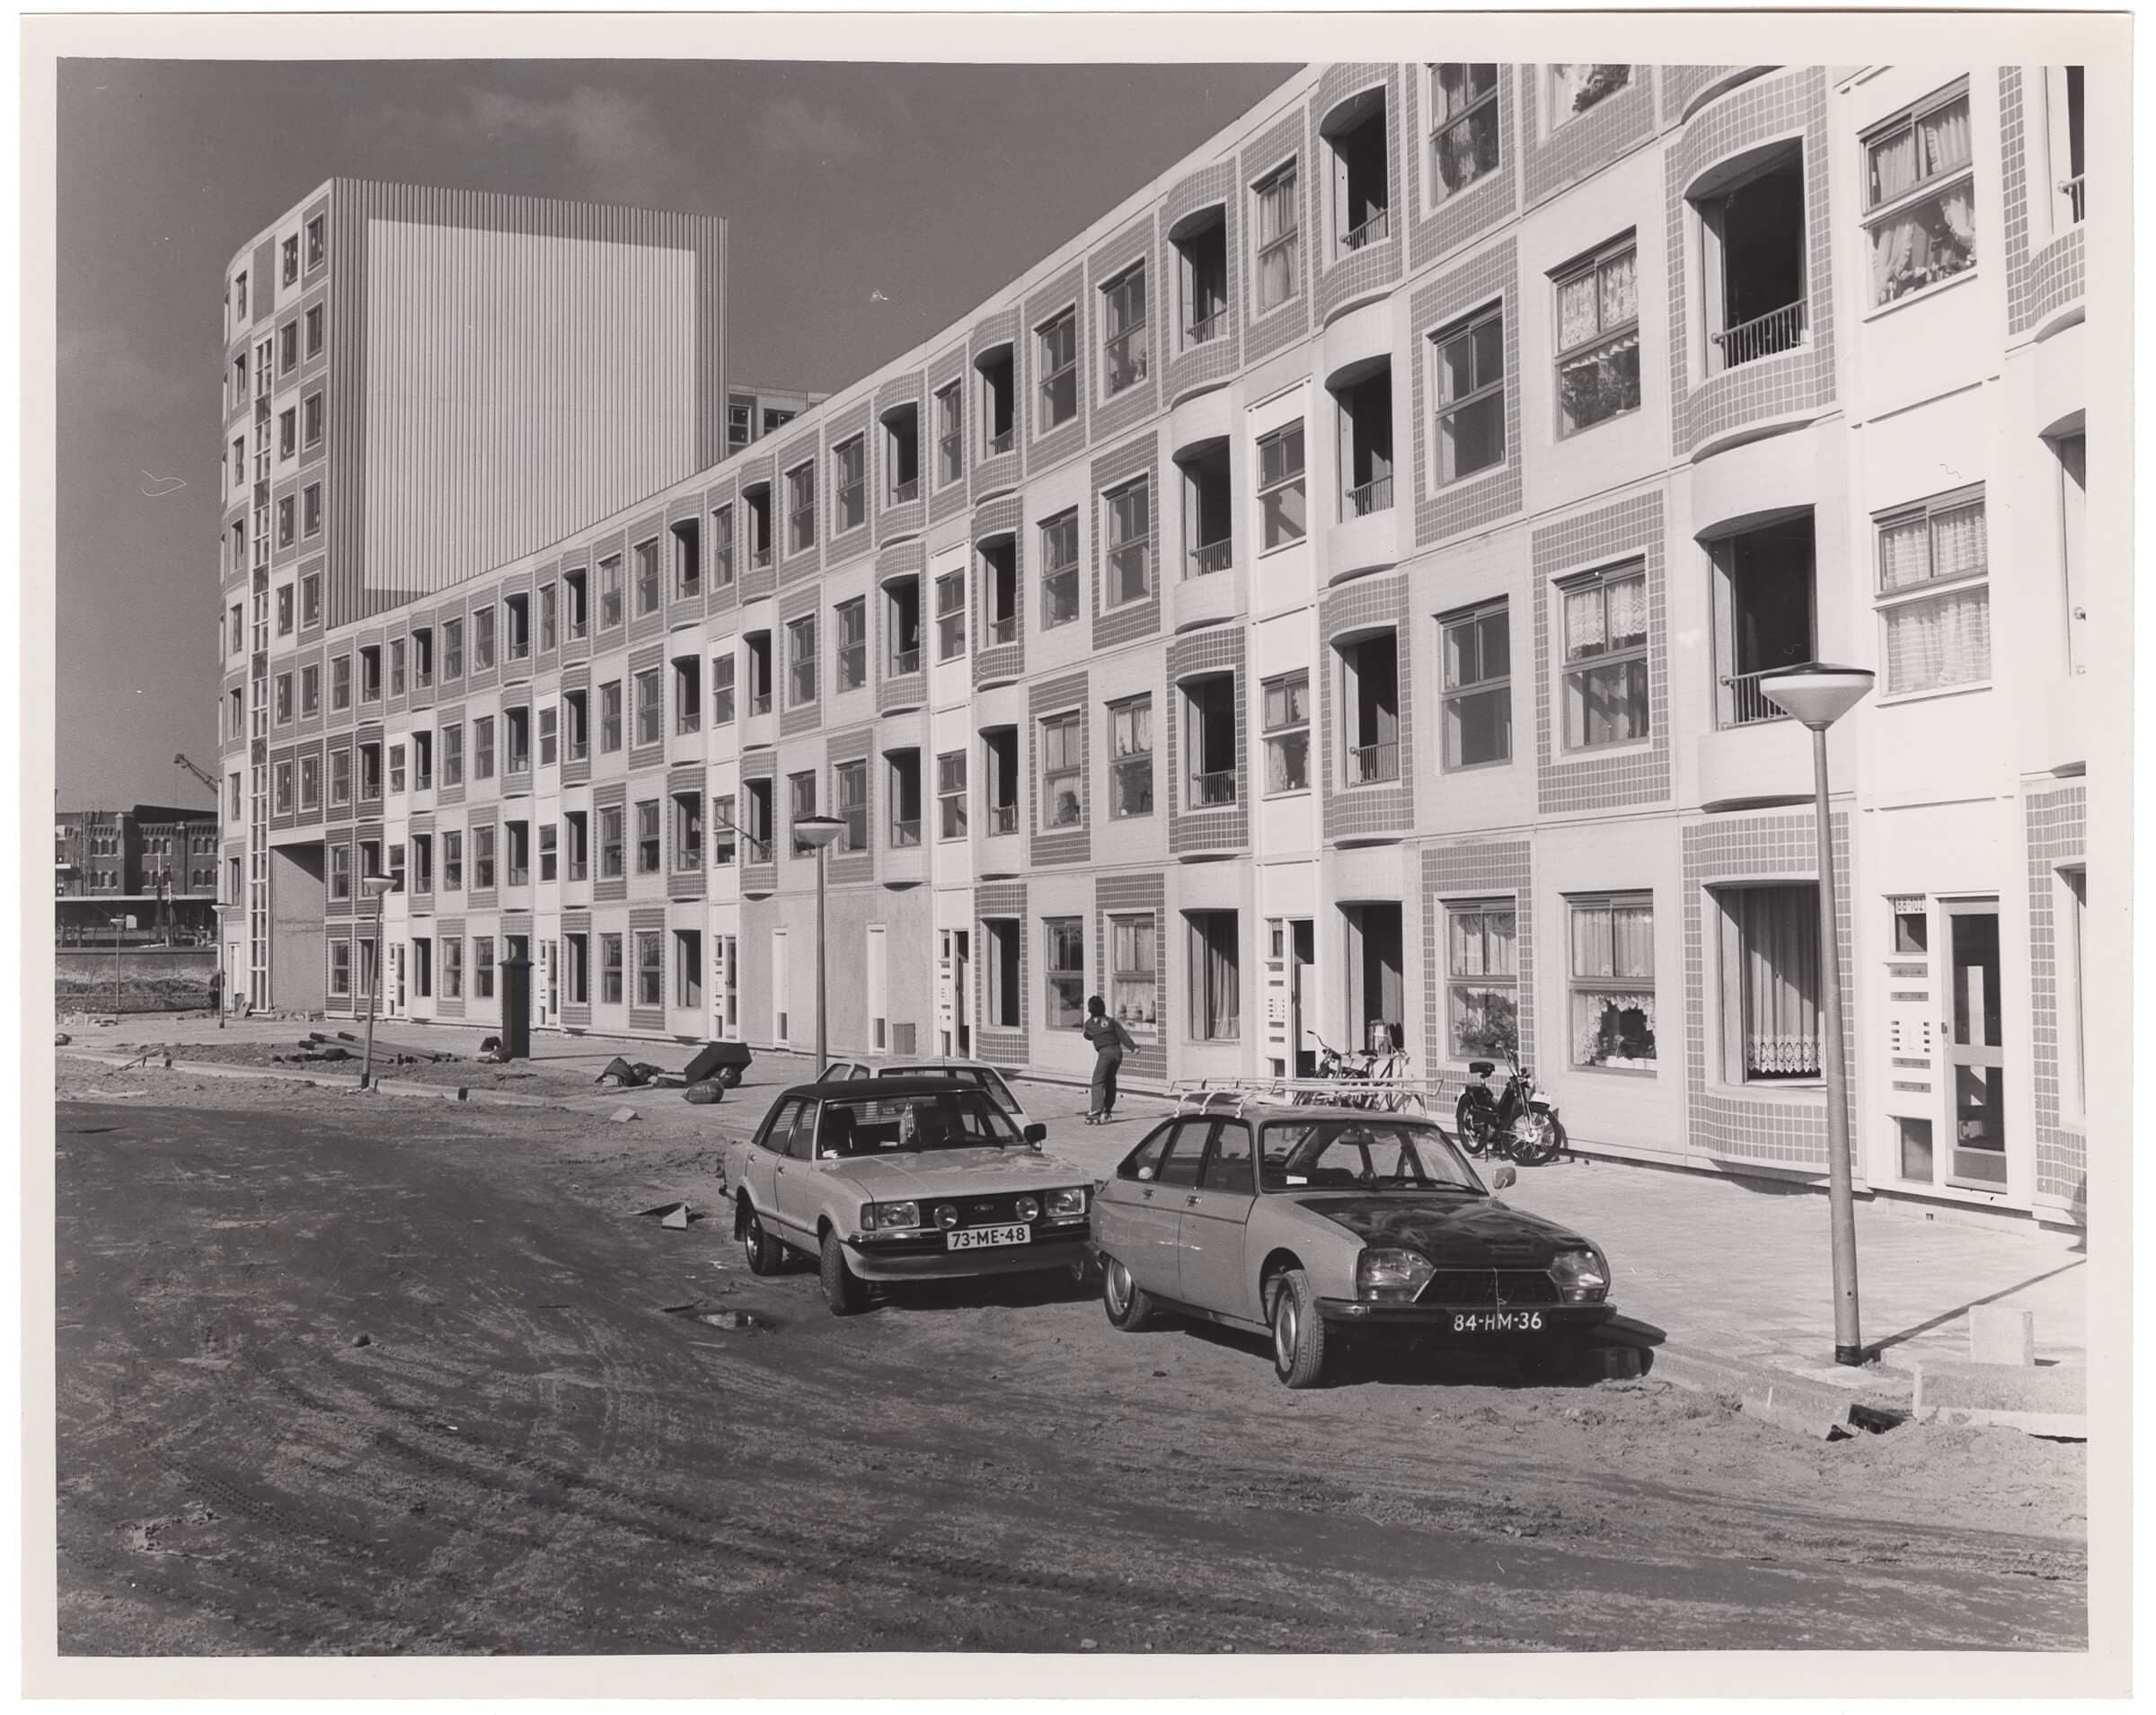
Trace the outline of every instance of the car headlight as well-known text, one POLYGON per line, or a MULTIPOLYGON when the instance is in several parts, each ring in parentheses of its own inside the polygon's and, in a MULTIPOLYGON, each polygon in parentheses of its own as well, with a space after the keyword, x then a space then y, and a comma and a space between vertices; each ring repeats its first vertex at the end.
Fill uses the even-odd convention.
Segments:
POLYGON ((917 1227, 921 1224, 917 1203, 909 1200, 886 1203, 870 1203, 862 1211, 862 1224, 865 1231, 917 1227))
POLYGON ((1074 1218, 1082 1216, 1087 1213, 1087 1194, 1084 1189, 1053 1189, 1047 1194, 1046 1205, 1047 1212, 1051 1218, 1074 1218))
POLYGON ((1565 1251, 1556 1256, 1548 1272, 1568 1303, 1598 1303, 1605 1297, 1611 1283, 1608 1264, 1599 1252, 1591 1249, 1565 1251))
POLYGON ((949 1229, 954 1228, 958 1225, 959 1215, 955 1207, 950 1204, 944 1204, 937 1207, 935 1213, 936 1221, 942 1228, 949 1229))
POLYGON ((1016 1198, 1014 1206, 1015 1217, 1019 1222, 1029 1224, 1037 1219, 1040 1213, 1040 1203, 1038 1198, 1029 1195, 1021 1195, 1016 1198))
POLYGON ((1401 1249, 1365 1249, 1358 1259, 1356 1269, 1357 1296, 1363 1300, 1376 1302, 1411 1302, 1436 1272, 1429 1260, 1416 1251, 1401 1249))

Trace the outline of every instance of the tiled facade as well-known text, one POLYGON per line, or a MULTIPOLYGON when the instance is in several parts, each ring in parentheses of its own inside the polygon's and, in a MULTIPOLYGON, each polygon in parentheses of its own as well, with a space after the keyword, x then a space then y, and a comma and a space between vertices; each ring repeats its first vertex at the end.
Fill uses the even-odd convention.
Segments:
MULTIPOLYGON (((1824 1092, 1816 1076, 1756 1077, 1727 1047, 1736 989, 1716 889, 1815 877, 1809 747, 1763 705, 1735 717, 1732 531, 1812 521, 1810 654, 1879 668, 1882 686, 1834 735, 1835 860, 1859 1181, 1873 1191, 2078 1220, 2090 1161, 2060 1081, 2079 994, 2061 957, 2056 877, 2081 844, 2083 739, 2063 714, 2073 691, 2041 603, 2058 573, 2059 438, 2078 433, 2080 230, 2037 242, 2028 187, 2054 175, 2024 113, 2039 66, 1970 73, 1976 266, 1891 306, 1870 305, 1864 139, 1959 75, 1910 68, 1498 66, 1472 79, 1496 157, 1439 194, 1429 66, 1358 63, 1312 68, 914 351, 544 547, 363 619, 333 608, 225 664, 219 692, 381 655, 379 687, 225 740, 225 768, 265 774, 225 833, 225 853, 405 867, 386 909, 384 1006, 400 1019, 496 1018, 469 950, 531 953, 539 1026, 804 1047, 814 1039, 816 865, 787 836, 796 809, 860 809, 867 842, 828 857, 832 1049, 867 1054, 877 1039, 1080 1080, 1091 1056, 1064 1017, 1072 979, 1146 1016, 1124 1074, 1140 1083, 1274 1071, 1315 1039, 1359 1043, 1398 990, 1409 1049, 1444 1100, 1459 1086, 1446 1006, 1463 979, 1447 913, 1477 907, 1502 943, 1517 1038, 1579 1148, 1702 1169, 1816 1180, 1824 1170, 1824 1092), (2007 1030, 2002 1176, 1993 1187, 1915 1179, 1896 1127, 1918 1114, 1949 1134, 1947 1083, 1889 1048, 1885 1027, 1917 965, 1941 989, 1947 924, 1993 902, 2007 1030), (1881 517, 1970 482, 1991 497, 1990 630, 1983 676, 1913 689, 1886 682, 1900 592, 1877 588, 1881 517), (1759 161, 1796 152, 1803 336, 1784 349, 1711 364, 1702 206, 1759 161), (1574 580, 1638 566, 1646 580, 1621 737, 1567 726, 1568 612, 1574 580), (1479 469, 1438 482, 1441 334, 1493 308, 1503 319, 1479 469), (1579 348, 1560 345, 1559 286, 1632 234, 1630 287, 1595 300, 1610 338, 1601 415, 1564 425, 1579 348), (1294 170, 1294 290, 1260 311, 1257 186, 1294 170), (1123 355, 1111 392, 1104 287, 1146 269, 1143 375, 1123 355), (1593 933, 1621 910, 1639 935, 1601 1043, 1593 933), (1077 716, 1075 818, 1044 803, 1043 720, 1077 716), (1225 308, 1192 338, 1189 246, 1224 241, 1225 308), (1041 331, 1067 311, 1076 326, 1071 411, 1051 423, 1041 331), (1312 944, 1298 1044, 1273 1018, 1277 948, 1312 944), (320 792, 379 747, 387 791, 320 809, 297 802, 302 765, 320 792), (1382 166, 1386 221, 1342 225, 1347 137, 1364 190, 1382 166), (529 648, 473 661, 480 614, 528 615, 529 648), (866 675, 841 685, 838 609, 865 603, 866 675), (1058 623, 1041 579, 1074 540, 1077 615, 1058 623), (1111 561, 1111 497, 1143 485, 1144 528, 1111 561), (862 518, 841 518, 838 453, 863 441, 862 518), (1391 424, 1349 419, 1348 393, 1388 376, 1391 424), (919 487, 897 494, 886 454, 911 418, 919 487), (795 679, 789 624, 815 623, 814 687, 795 679), (806 535, 790 516, 789 473, 806 467, 815 490, 806 535), (899 604, 917 604, 921 660, 897 664, 899 604), (660 599, 638 600, 637 549, 657 539, 660 599), (658 670, 658 726, 640 731, 635 676, 658 670), (956 388, 959 461, 947 469, 938 397, 956 388), (937 586, 962 579, 961 638, 947 636, 937 586), (480 830, 495 836, 495 886, 472 875, 480 830), (515 713, 533 756, 512 772, 501 750, 515 713), (602 613, 600 583, 621 556, 623 614, 602 613), (1920 917, 1936 933, 1931 953, 1892 950, 1920 917), (466 950, 460 995, 443 992, 447 942, 466 950), (475 771, 473 734, 490 720, 497 766, 475 771), (767 506, 771 554, 752 552, 750 505, 767 506), (463 729, 463 779, 444 771, 448 728, 463 729), (460 672, 441 659, 450 620, 465 628, 460 672), (1238 949, 1229 991, 1220 988, 1223 924, 1238 949)), ((278 915, 262 1003, 365 933, 349 898, 305 906, 278 915)))

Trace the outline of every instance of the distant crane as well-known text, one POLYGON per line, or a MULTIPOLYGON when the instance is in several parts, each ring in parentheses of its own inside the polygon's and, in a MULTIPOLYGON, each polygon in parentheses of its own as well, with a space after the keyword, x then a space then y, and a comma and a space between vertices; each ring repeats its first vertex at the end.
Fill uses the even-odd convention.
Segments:
POLYGON ((195 764, 182 753, 176 753, 173 761, 175 766, 183 768, 199 781, 215 800, 218 794, 217 782, 211 774, 195 764))

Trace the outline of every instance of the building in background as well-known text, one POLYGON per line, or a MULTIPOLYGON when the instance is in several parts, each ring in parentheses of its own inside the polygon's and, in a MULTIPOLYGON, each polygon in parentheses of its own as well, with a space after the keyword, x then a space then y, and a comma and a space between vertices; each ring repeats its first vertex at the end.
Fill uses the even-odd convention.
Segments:
POLYGON ((164 940, 214 941, 217 924, 217 871, 221 827, 217 810, 146 805, 119 809, 59 810, 56 814, 56 927, 60 944, 110 943, 115 915, 128 919, 119 933, 122 941, 164 940))
POLYGON ((726 455, 738 454, 755 441, 781 429, 806 411, 825 402, 827 394, 775 391, 739 383, 729 385, 728 398, 726 455))
MULTIPOLYGON (((2080 957, 2090 697, 2085 634, 2104 618, 2084 544, 2085 217, 2077 69, 1354 64, 1312 68, 931 340, 748 442, 534 539, 474 526, 465 557, 371 565, 383 598, 420 579, 428 597, 265 628, 305 592, 302 558, 243 549, 225 600, 253 600, 252 657, 231 638, 228 855, 305 851, 304 906, 264 950, 260 889, 225 936, 257 942, 259 996, 349 1012, 365 990, 357 874, 401 870, 385 930, 387 1007, 402 1018, 496 1021, 500 959, 530 953, 541 1026, 806 1047, 816 1030, 815 866, 787 830, 813 810, 850 823, 830 858, 831 1045, 844 1053, 952 1053, 1082 1078, 1084 997, 1100 992, 1133 1034, 1138 1080, 1297 1071, 1316 1047, 1398 1037, 1433 1078, 1513 1047, 1559 1102, 1577 1148, 1766 1178, 1821 1176, 1826 1140, 1809 741, 1758 692, 1761 674, 1812 659, 1872 667, 1878 690, 1831 736, 1858 1175, 1876 1193, 2075 1224, 2085 1206, 2080 957)), ((238 265, 256 269, 315 217, 302 208, 238 265)), ((345 501, 372 519, 371 474, 345 501)))

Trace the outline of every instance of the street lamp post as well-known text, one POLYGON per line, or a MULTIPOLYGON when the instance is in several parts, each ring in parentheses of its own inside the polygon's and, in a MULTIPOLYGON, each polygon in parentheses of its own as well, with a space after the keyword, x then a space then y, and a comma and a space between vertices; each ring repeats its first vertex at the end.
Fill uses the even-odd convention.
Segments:
POLYGON ((369 875, 362 878, 361 888, 374 901, 374 929, 367 979, 367 995, 361 1089, 372 1089, 371 1073, 375 1021, 381 973, 381 935, 384 897, 397 886, 394 876, 369 875))
POLYGON ((1842 1030, 1836 880, 1832 850, 1826 730, 1871 689, 1875 676, 1866 669, 1811 663, 1764 676, 1756 682, 1764 696, 1810 729, 1813 742, 1822 983, 1824 989, 1824 1061, 1826 1081, 1831 1245, 1834 1291, 1835 1363, 1860 1366, 1866 1361, 1861 1340, 1853 1208, 1851 1152, 1847 1099, 1847 1069, 1842 1030))
POLYGON ((117 1015, 121 1010, 122 978, 121 970, 121 932, 127 921, 125 915, 116 915, 108 919, 114 934, 115 974, 114 1011, 117 1015))
POLYGON ((827 849, 848 827, 842 818, 820 816, 799 817, 792 823, 793 838, 813 848, 817 856, 817 941, 816 1068, 819 1074, 827 1059, 827 1018, 826 969, 826 875, 827 849))

